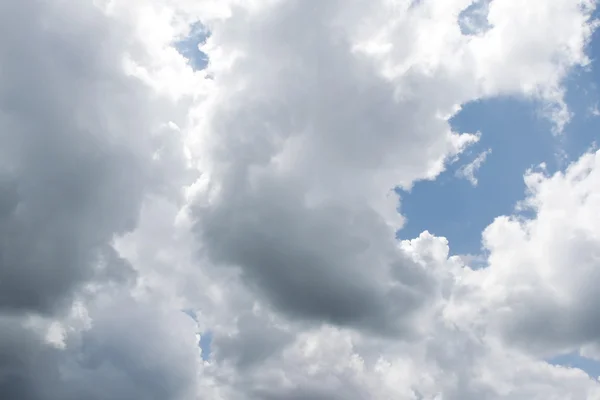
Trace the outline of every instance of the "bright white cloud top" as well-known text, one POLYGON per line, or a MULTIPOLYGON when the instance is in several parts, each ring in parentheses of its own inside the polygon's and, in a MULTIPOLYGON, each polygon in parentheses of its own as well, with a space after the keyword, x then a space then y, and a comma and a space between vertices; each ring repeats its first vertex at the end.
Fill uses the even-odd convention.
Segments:
MULTIPOLYGON (((590 63, 585 49, 595 27, 593 0, 244 0, 7 0, 0 6, 0 398, 11 400, 181 400, 420 399, 424 400, 551 399, 600 399, 600 383, 582 370, 548 364, 545 360, 569 351, 600 359, 600 314, 597 307, 600 279, 600 153, 588 152, 562 172, 525 171, 524 215, 500 216, 482 232, 485 267, 474 270, 449 253, 453 243, 425 232, 411 241, 395 239, 404 222, 394 188, 434 179, 481 136, 477 133, 453 132, 448 120, 468 102, 508 95, 536 101, 559 135, 572 116, 565 98, 565 80, 573 69, 590 63), (175 47, 200 25, 210 34, 200 48, 210 61, 205 69, 195 71, 175 47)), ((460 170, 473 184, 488 151, 460 170)))

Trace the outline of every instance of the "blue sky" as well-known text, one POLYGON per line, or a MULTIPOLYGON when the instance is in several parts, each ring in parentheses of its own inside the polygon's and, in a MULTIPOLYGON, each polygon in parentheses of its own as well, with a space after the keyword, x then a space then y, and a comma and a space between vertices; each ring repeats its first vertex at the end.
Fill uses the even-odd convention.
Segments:
MULTIPOLYGON (((201 355, 203 360, 208 360, 211 356, 212 332, 209 330, 200 333, 200 337, 198 343, 198 344, 202 351, 201 355)), ((197 316, 196 311, 187 309, 182 310, 182 312, 191 318, 197 323, 197 316)))
POLYGON ((199 49, 199 45, 204 43, 210 34, 201 23, 196 23, 191 26, 189 35, 181 40, 175 43, 174 46, 189 62, 193 69, 198 70, 204 69, 208 63, 208 56, 199 49))
MULTIPOLYGON (((515 204, 524 197, 525 188, 522 176, 527 169, 545 162, 550 173, 562 169, 591 147, 600 136, 600 117, 590 112, 596 107, 600 110, 600 92, 595 82, 600 82, 600 34, 597 30, 587 51, 593 61, 588 68, 573 71, 566 82, 567 92, 566 99, 573 117, 561 136, 552 135, 552 123, 540 114, 540 105, 523 99, 505 98, 486 100, 467 104, 450 122, 456 132, 482 132, 481 140, 462 154, 459 161, 451 165, 434 181, 417 182, 410 192, 401 192, 401 213, 407 217, 407 223, 397 236, 402 239, 415 238, 424 230, 449 239, 451 254, 481 254, 481 232, 495 217, 514 213, 515 204), (479 183, 475 188, 468 180, 456 177, 456 172, 460 167, 473 161, 479 154, 488 149, 493 150, 476 174, 479 183), (566 160, 560 158, 558 154, 566 154, 566 160)), ((192 27, 190 36, 176 43, 175 47, 187 58, 194 69, 202 69, 208 64, 208 57, 198 49, 198 44, 206 40, 208 32, 199 24, 192 27)), ((576 353, 568 353, 547 361, 559 365, 567 365, 580 368, 593 377, 600 376, 600 363, 581 357, 576 353)), ((203 334, 199 344, 203 351, 203 359, 210 357, 212 335, 209 330, 203 334)))

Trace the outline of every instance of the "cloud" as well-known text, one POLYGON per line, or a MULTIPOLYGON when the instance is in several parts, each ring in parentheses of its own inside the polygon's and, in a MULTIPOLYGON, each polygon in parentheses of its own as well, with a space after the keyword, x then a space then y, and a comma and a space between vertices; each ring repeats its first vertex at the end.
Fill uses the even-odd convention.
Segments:
POLYGON ((0 324, 0 397, 36 400, 95 398, 103 400, 146 399, 431 399, 600 398, 598 383, 579 370, 551 366, 540 358, 569 348, 596 345, 593 280, 596 258, 597 154, 587 154, 563 173, 552 176, 532 172, 525 175, 534 218, 500 217, 484 231, 487 267, 474 271, 452 254, 448 241, 425 232, 416 239, 398 242, 396 233, 403 223, 394 189, 437 177, 450 161, 479 139, 477 134, 453 132, 448 121, 465 103, 495 96, 524 96, 543 104, 559 131, 569 119, 562 84, 570 69, 588 62, 584 49, 592 31, 593 1, 492 1, 478 13, 487 28, 475 34, 461 32, 460 18, 474 2, 466 0, 405 2, 324 0, 316 6, 296 0, 242 2, 202 0, 105 1, 29 0, 0 5, 0 324), (209 58, 206 69, 195 71, 175 48, 198 22, 211 33, 199 50, 209 58), (211 354, 202 359, 198 334, 211 332, 211 354), (180 310, 194 310, 194 320, 180 310))
POLYGON ((158 110, 168 105, 150 100, 150 92, 139 82, 123 73, 121 66, 124 50, 117 24, 112 27, 99 11, 84 3, 75 7, 45 2, 26 1, 2 5, 2 46, 3 69, 0 78, 0 160, 0 202, 1 206, 0 243, 0 308, 10 311, 15 309, 49 312, 61 304, 67 304, 73 294, 83 283, 101 276, 111 280, 123 280, 131 275, 130 269, 104 265, 111 256, 112 236, 134 229, 144 192, 161 190, 165 185, 157 168, 162 163, 151 158, 157 149, 167 143, 166 134, 158 129, 161 122, 158 110))
POLYGON ((475 140, 473 135, 452 134, 446 121, 435 117, 437 105, 426 106, 418 93, 399 100, 395 92, 403 85, 430 85, 426 77, 417 72, 400 83, 384 78, 373 63, 353 50, 346 33, 339 37, 326 21, 342 11, 336 2, 324 3, 323 8, 313 9, 300 2, 286 2, 267 7, 255 16, 239 9, 221 30, 213 29, 208 43, 228 53, 238 51, 245 55, 229 70, 212 70, 218 88, 218 99, 204 110, 208 126, 202 128, 207 140, 200 156, 211 163, 205 170, 216 193, 211 205, 195 205, 196 231, 213 263, 241 266, 245 279, 281 310, 302 318, 368 327, 380 331, 406 331, 411 322, 403 322, 435 292, 435 280, 427 270, 407 260, 395 242, 392 228, 384 217, 395 213, 395 202, 390 190, 398 183, 409 185, 416 179, 434 176, 442 170, 444 160, 475 140), (313 25, 311 43, 296 34, 310 19, 313 25), (428 149, 428 157, 416 158, 416 146, 428 149), (272 64, 271 59, 279 59, 282 63, 272 64))
POLYGON ((168 99, 155 97, 150 89, 123 69, 123 59, 132 49, 126 46, 133 36, 127 28, 109 19, 90 2, 58 1, 19 1, 0 4, 0 56, 3 60, 0 81, 0 397, 39 400, 94 398, 102 399, 149 398, 156 396, 162 399, 187 398, 196 381, 194 352, 197 348, 193 331, 156 306, 146 310, 135 300, 126 305, 127 295, 112 299, 108 308, 93 310, 97 293, 107 296, 129 289, 136 281, 135 269, 113 247, 113 237, 135 229, 144 197, 148 195, 174 197, 173 184, 180 182, 185 163, 177 134, 167 124, 175 109, 168 99), (90 315, 94 326, 83 329, 67 317, 76 298, 90 315), (46 325, 51 323, 67 336, 61 349, 46 341, 46 325))
POLYGON ((412 7, 392 6, 384 2, 367 6, 361 2, 346 4, 331 0, 316 8, 299 1, 265 3, 255 8, 234 7, 228 19, 214 23, 205 48, 215 64, 207 68, 214 77, 215 92, 201 107, 203 122, 197 129, 201 137, 197 152, 207 184, 193 206, 198 237, 212 263, 239 267, 244 280, 277 309, 300 318, 368 328, 377 331, 410 331, 414 310, 436 303, 436 272, 412 264, 395 242, 394 231, 403 223, 396 215, 397 200, 389 193, 397 185, 409 187, 417 180, 435 178, 444 168, 445 161, 478 139, 476 135, 452 133, 446 117, 454 114, 460 105, 487 95, 538 95, 557 105, 563 100, 544 94, 558 89, 566 67, 585 62, 580 48, 586 41, 586 12, 562 2, 555 7, 539 3, 539 9, 563 24, 561 15, 582 22, 558 37, 552 33, 553 43, 535 51, 541 30, 555 31, 545 24, 534 30, 529 23, 537 3, 519 15, 520 39, 514 46, 495 46, 501 34, 512 40, 514 32, 504 32, 512 8, 492 2, 488 8, 492 27, 481 36, 462 35, 456 19, 465 3, 425 2, 412 7), (527 68, 540 68, 546 79, 525 72, 527 68), (495 63, 511 60, 507 70, 496 69, 495 63), (227 64, 219 58, 236 53, 238 58, 227 64), (388 49, 372 55, 377 44, 388 49), (536 56, 532 62, 526 49, 536 56))
POLYGON ((489 268, 477 272, 484 288, 492 288, 485 296, 497 323, 512 343, 520 343, 532 351, 542 354, 556 354, 565 349, 577 349, 581 346, 596 343, 599 326, 597 313, 594 306, 596 295, 594 284, 596 280, 598 257, 597 210, 599 205, 597 192, 600 162, 600 153, 591 151, 569 166, 566 171, 549 176, 544 172, 529 171, 525 178, 529 194, 523 205, 535 214, 532 218, 498 217, 484 232, 484 244, 489 252, 489 268))
POLYGON ((463 178, 469 181, 473 186, 477 186, 478 180, 475 175, 479 169, 486 160, 488 155, 491 154, 491 148, 478 154, 476 158, 471 162, 462 166, 456 171, 455 175, 460 178, 463 178))
POLYGON ((599 395, 597 383, 580 370, 553 366, 508 349, 490 338, 441 324, 436 327, 436 333, 416 343, 382 342, 337 328, 327 327, 303 332, 291 345, 254 369, 232 374, 229 382, 234 389, 230 398, 239 399, 297 399, 301 398, 320 399, 357 399, 374 398, 433 399, 437 398, 460 399, 533 398, 537 399, 584 398, 595 398, 599 395))
POLYGON ((196 337, 194 333, 193 321, 182 313, 163 311, 155 305, 140 304, 122 296, 117 296, 106 304, 95 304, 86 315, 93 323, 78 329, 83 324, 75 319, 63 325, 63 346, 56 346, 44 340, 44 324, 31 324, 18 319, 4 317, 0 323, 0 328, 3 333, 0 341, 1 369, 0 392, 4 398, 17 398, 27 400, 72 400, 86 398, 117 400, 129 398, 170 399, 183 399, 194 398, 196 394, 200 363, 196 337))

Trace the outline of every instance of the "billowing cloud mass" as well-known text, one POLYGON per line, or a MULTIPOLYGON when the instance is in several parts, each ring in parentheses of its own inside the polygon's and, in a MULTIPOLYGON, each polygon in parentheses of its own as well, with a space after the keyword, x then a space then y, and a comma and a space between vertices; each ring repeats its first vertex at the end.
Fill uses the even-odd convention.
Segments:
MULTIPOLYGON (((452 243, 426 232, 411 240, 396 239, 404 221, 396 188, 410 189, 416 181, 433 180, 486 132, 454 132, 448 121, 468 102, 502 96, 520 97, 537 104, 559 135, 571 118, 563 84, 572 70, 590 63, 585 49, 595 27, 593 0, 324 0, 317 2, 294 0, 103 0, 7 0, 0 6, 0 398, 10 400, 167 400, 474 399, 600 399, 600 382, 579 369, 548 364, 547 359, 570 351, 600 359, 600 315, 596 309, 600 240, 600 152, 589 151, 563 171, 549 175, 542 167, 523 172, 527 190, 514 215, 499 216, 482 233, 485 267, 474 270, 451 252, 452 243), (208 33, 198 43, 208 67, 197 71, 175 46, 200 26, 208 33)), ((487 151, 461 171, 472 183, 487 151)))

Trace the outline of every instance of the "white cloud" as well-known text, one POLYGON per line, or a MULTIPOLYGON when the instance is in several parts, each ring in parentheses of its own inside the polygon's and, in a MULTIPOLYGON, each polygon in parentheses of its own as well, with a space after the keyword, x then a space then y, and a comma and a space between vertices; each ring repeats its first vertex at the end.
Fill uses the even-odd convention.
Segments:
POLYGON ((475 175, 486 160, 488 155, 491 154, 491 148, 478 154, 476 158, 471 162, 460 167, 456 172, 456 176, 468 180, 473 186, 477 186, 478 180, 475 175))
POLYGON ((486 308, 500 328, 511 342, 521 344, 531 351, 552 355, 597 342, 599 325, 595 304, 598 263, 598 226, 600 153, 587 153, 566 170, 549 177, 543 172, 529 172, 525 178, 530 195, 524 203, 535 212, 535 217, 527 219, 512 217, 500 217, 484 231, 484 243, 489 251, 489 268, 479 271, 476 275, 485 291, 486 308))
POLYGON ((592 1, 492 1, 487 8, 488 29, 475 35, 461 33, 459 16, 473 1, 321 1, 318 6, 297 0, 233 1, 183 0, 123 1, 30 0, 0 4, 0 251, 0 397, 36 400, 80 399, 332 399, 387 398, 412 399, 531 399, 600 398, 598 383, 578 370, 550 366, 538 356, 596 343, 592 285, 595 265, 598 155, 587 155, 561 175, 528 174, 529 201, 538 213, 532 220, 497 219, 485 232, 489 267, 474 272, 457 257, 451 257, 447 240, 425 233, 411 241, 397 242, 395 232, 404 223, 392 188, 434 178, 479 135, 452 132, 447 120, 466 102, 499 95, 525 96, 546 104, 559 131, 568 119, 561 82, 572 67, 588 62, 583 50, 591 32, 592 1), (206 71, 193 71, 173 46, 199 19, 212 33, 202 49, 211 59, 206 71), (213 335, 211 360, 202 361, 196 335, 209 330, 213 335), (179 310, 195 309, 196 322, 179 310), (580 270, 566 269, 577 260, 580 270))

